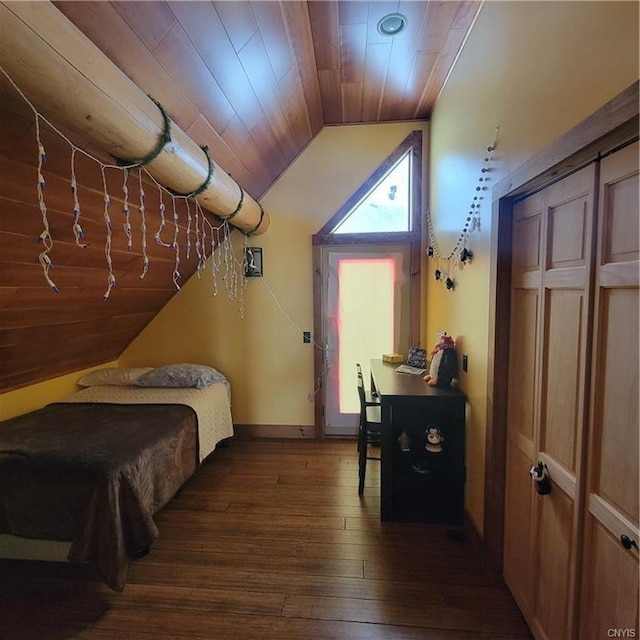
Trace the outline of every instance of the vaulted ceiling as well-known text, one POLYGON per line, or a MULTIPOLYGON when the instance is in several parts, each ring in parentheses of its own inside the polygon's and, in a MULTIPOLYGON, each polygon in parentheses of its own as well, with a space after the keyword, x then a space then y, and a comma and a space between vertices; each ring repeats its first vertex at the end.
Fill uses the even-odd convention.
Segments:
POLYGON ((208 146, 215 161, 255 198, 259 198, 325 124, 395 121, 427 118, 472 24, 481 3, 466 1, 427 2, 411 1, 233 1, 211 2, 181 0, 174 2, 57 2, 53 3, 135 83, 163 104, 173 120, 199 144, 208 146), (407 28, 396 36, 381 36, 376 27, 382 17, 398 11, 407 18, 407 28))
MULTIPOLYGON (((258 200, 324 125, 428 119, 436 99, 478 12, 481 2, 355 1, 176 1, 54 2, 55 6, 143 91, 161 103, 171 119, 199 145, 208 147, 212 158, 249 194, 258 200), (407 17, 407 29, 394 36, 383 36, 376 30, 380 18, 396 11, 407 17)), ((48 156, 43 170, 48 224, 55 243, 50 252, 58 294, 43 279, 42 246, 43 218, 36 187, 38 154, 33 113, 0 73, 0 371, 0 390, 7 390, 116 359, 175 293, 176 257, 180 257, 180 282, 184 282, 198 267, 198 255, 186 245, 156 244, 136 226, 131 245, 121 223, 124 209, 121 175, 107 175, 115 223, 105 244, 105 195, 100 171, 86 158, 78 157, 76 167, 86 248, 79 248, 73 235, 74 205, 70 189, 70 147, 46 127, 41 131, 48 156), (117 285, 107 303, 103 303, 106 281, 105 252, 108 248, 117 285), (141 265, 146 255, 152 261, 147 275, 141 280, 141 265)), ((57 122, 78 148, 100 155, 82 131, 69 131, 57 122)), ((166 233, 190 237, 187 212, 181 210, 176 226, 170 220, 166 233)), ((147 189, 147 207, 158 226, 158 190, 147 189)), ((135 184, 130 184, 130 204, 141 201, 135 184)), ((47 116, 47 104, 37 104, 37 109, 47 116)), ((15 55, 5 47, 4 56, 15 55)))

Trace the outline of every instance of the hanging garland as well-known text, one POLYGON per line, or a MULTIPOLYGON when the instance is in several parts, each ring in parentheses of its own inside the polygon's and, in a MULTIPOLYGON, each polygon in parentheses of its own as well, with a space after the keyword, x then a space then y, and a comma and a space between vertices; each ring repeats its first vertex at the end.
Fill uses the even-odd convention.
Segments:
POLYGON ((483 193, 488 190, 486 184, 490 179, 488 175, 492 170, 493 153, 497 147, 497 140, 499 129, 499 124, 495 130, 493 141, 486 149, 487 154, 484 158, 473 197, 471 201, 465 223, 462 230, 450 252, 446 256, 441 252, 430 213, 426 212, 426 221, 428 240, 427 258, 436 260, 436 268, 434 272, 434 280, 443 282, 448 290, 453 290, 455 286, 452 270, 456 270, 462 265, 470 263, 474 253, 468 246, 470 233, 481 230, 481 208, 484 198, 483 193))
MULTIPOLYGON (((43 172, 47 157, 41 137, 41 122, 46 123, 52 131, 65 141, 71 148, 70 181, 73 217, 72 231, 78 248, 86 249, 85 236, 81 226, 81 206, 76 173, 76 157, 79 152, 98 166, 101 177, 103 196, 103 215, 105 234, 104 250, 107 269, 107 287, 102 300, 108 301, 117 282, 112 259, 112 224, 111 209, 112 201, 107 188, 106 170, 122 171, 123 227, 129 252, 133 247, 133 230, 128 182, 130 171, 137 168, 139 199, 137 206, 141 236, 142 268, 140 279, 144 278, 150 267, 150 258, 147 252, 147 209, 143 184, 143 172, 159 191, 159 225, 154 235, 157 244, 172 250, 176 256, 172 277, 176 289, 180 292, 180 218, 176 204, 180 200, 184 201, 186 210, 185 251, 189 259, 192 244, 191 236, 195 234, 195 247, 198 258, 196 272, 199 279, 205 269, 207 259, 211 258, 213 297, 218 294, 218 279, 221 274, 228 297, 239 304, 239 310, 242 315, 246 282, 242 261, 235 256, 228 221, 241 210, 245 193, 241 188, 238 206, 230 215, 220 219, 220 224, 215 228, 195 199, 195 218, 191 214, 190 200, 207 188, 212 176, 214 166, 206 146, 201 147, 206 155, 209 167, 207 178, 199 188, 188 194, 180 194, 161 185, 144 167, 158 156, 170 139, 170 120, 161 103, 149 96, 163 113, 164 130, 154 150, 144 158, 133 160, 115 158, 116 164, 105 163, 78 147, 38 111, 4 69, 0 65, 0 70, 34 114, 37 151, 37 175, 36 192, 43 228, 38 240, 43 246, 39 258, 45 280, 53 292, 61 291, 49 275, 54 266, 50 255, 54 244, 49 225, 45 194, 46 185, 43 172), (167 223, 165 197, 171 198, 171 210, 173 215, 174 233, 171 243, 161 239, 167 223), (206 225, 210 232, 210 246, 207 253, 206 238, 206 225)), ((259 224, 245 236, 245 245, 250 234, 258 228, 259 224)), ((264 215, 261 207, 260 223, 264 215)))
POLYGON ((155 148, 147 155, 140 159, 122 159, 114 156, 118 166, 130 168, 135 167, 141 167, 145 166, 157 158, 167 143, 171 141, 171 121, 166 111, 159 101, 149 95, 148 96, 160 110, 163 117, 164 130, 155 148))
POLYGON ((168 192, 175 196, 183 196, 187 198, 194 198, 204 192, 208 187, 213 175, 214 169, 214 164, 209 153, 208 146, 205 145, 200 147, 205 154, 208 165, 208 173, 206 178, 202 184, 195 190, 190 193, 181 193, 167 187, 168 192))
POLYGON ((224 217, 223 220, 229 221, 239 213, 243 205, 244 198, 245 192, 240 186, 240 195, 238 204, 234 210, 229 215, 224 217))
POLYGON ((265 213, 263 208, 259 203, 260 211, 260 215, 258 223, 250 230, 243 234, 246 236, 249 237, 253 235, 255 233, 262 223, 264 216, 265 213))

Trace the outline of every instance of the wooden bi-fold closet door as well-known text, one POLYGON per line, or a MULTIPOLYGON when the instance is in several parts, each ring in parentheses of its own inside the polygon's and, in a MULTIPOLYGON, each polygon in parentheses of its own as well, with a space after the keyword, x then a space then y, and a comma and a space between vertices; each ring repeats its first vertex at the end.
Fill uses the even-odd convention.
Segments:
POLYGON ((596 258, 595 316, 592 369, 592 397, 589 424, 589 449, 585 490, 585 541, 583 555, 579 639, 590 640, 612 637, 640 637, 638 629, 638 585, 639 461, 639 225, 638 170, 639 144, 635 143, 602 160, 600 172, 598 239, 596 258))
POLYGON ((536 637, 557 640, 568 640, 574 633, 577 581, 575 568, 578 563, 580 519, 580 488, 586 427, 590 318, 591 263, 593 251, 594 197, 596 186, 596 165, 591 165, 514 205, 507 455, 504 566, 505 578, 536 637), (540 461, 552 479, 553 489, 548 495, 538 495, 529 472, 540 461))
POLYGON ((540 640, 570 640, 613 637, 638 637, 638 496, 638 146, 637 142, 514 204, 506 486, 505 501, 504 576, 536 638, 540 640), (550 477, 551 493, 540 495, 529 472, 540 461, 550 477))

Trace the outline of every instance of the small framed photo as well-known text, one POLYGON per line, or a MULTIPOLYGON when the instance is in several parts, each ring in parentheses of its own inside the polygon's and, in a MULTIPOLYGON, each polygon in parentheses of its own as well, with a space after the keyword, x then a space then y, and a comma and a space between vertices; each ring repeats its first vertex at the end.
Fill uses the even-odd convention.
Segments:
POLYGON ((407 365, 422 368, 426 368, 427 357, 426 350, 421 348, 411 347, 409 350, 407 361, 407 365))
POLYGON ((244 260, 245 268, 244 273, 245 277, 263 277, 263 259, 262 248, 254 247, 247 247, 245 250, 245 262, 244 260))

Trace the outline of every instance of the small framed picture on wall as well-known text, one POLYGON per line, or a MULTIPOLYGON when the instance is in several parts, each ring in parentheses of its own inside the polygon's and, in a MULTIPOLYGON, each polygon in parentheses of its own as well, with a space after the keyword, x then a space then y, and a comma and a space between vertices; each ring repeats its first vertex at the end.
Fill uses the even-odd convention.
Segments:
POLYGON ((263 257, 262 248, 254 247, 247 247, 245 250, 245 259, 244 263, 245 267, 244 273, 245 277, 263 277, 263 257))

